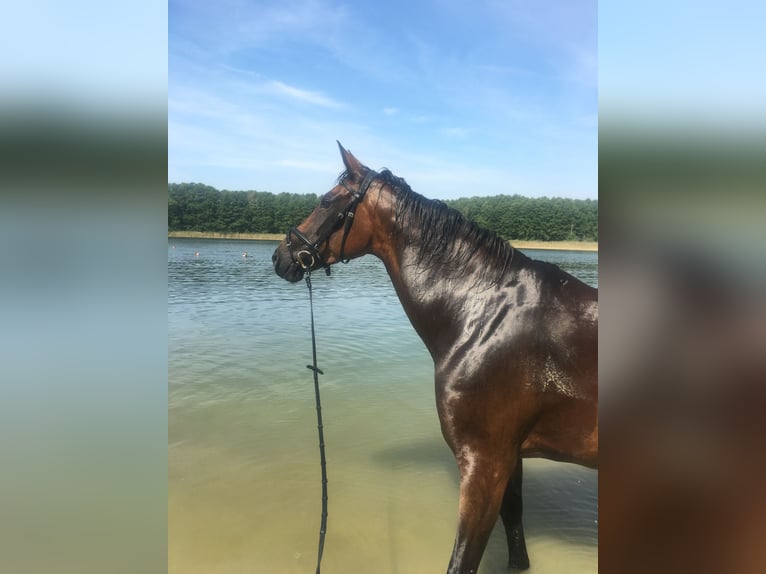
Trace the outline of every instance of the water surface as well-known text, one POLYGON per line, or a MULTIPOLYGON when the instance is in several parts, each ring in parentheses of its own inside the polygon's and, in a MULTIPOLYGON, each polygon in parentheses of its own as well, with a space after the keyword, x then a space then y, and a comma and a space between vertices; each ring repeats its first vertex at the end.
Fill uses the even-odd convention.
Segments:
MULTIPOLYGON (((262 242, 171 238, 168 243, 169 374, 169 572, 181 574, 210 573, 301 573, 314 572, 319 525, 321 486, 312 375, 305 367, 311 360, 308 299, 305 283, 289 284, 273 273, 270 258, 277 242, 262 242)), ((329 475, 329 517, 323 572, 367 574, 445 572, 453 544, 458 502, 458 476, 455 462, 440 433, 434 401, 432 361, 407 320, 380 261, 370 256, 334 267, 331 278, 317 272, 314 278, 319 365, 327 375, 320 377, 329 475)), ((597 473, 577 466, 529 459, 525 463, 525 526, 533 573, 597 572, 597 473)), ((597 285, 597 253, 525 250, 528 255, 553 262, 591 284, 597 285)), ((502 525, 498 523, 483 558, 480 574, 505 573, 507 559, 502 525)))

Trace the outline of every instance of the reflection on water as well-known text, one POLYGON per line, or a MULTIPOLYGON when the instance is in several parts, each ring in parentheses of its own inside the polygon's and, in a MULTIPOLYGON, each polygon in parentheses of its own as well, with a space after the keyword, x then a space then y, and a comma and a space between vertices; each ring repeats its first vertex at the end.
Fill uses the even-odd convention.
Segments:
MULTIPOLYGON (((320 471, 311 373, 304 367, 311 359, 307 292, 304 283, 290 285, 273 274, 270 258, 276 243, 170 239, 168 246, 169 378, 169 572, 189 574, 219 572, 292 573, 314 572, 321 502, 320 471)), ((335 266, 331 278, 318 273, 314 279, 319 365, 327 374, 320 379, 328 459, 329 517, 323 569, 328 572, 402 573, 444 572, 453 545, 459 483, 453 456, 442 439, 434 403, 431 359, 406 318, 380 261, 368 256, 345 266, 335 266)), ((539 460, 525 461, 525 523, 533 573, 597 571, 597 474, 579 467, 539 460)), ((532 257, 552 261, 591 284, 597 285, 596 253, 528 251, 532 257)), ((485 574, 506 572, 506 551, 502 526, 498 523, 479 570, 485 574)))

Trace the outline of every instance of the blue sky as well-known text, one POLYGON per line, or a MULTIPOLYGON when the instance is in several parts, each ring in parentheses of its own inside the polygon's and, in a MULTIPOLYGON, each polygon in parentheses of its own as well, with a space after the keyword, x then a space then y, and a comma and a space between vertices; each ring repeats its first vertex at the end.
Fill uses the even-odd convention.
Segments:
POLYGON ((597 198, 597 7, 595 1, 438 1, 340 2, 335 0, 169 1, 168 168, 170 182, 202 182, 220 189, 307 193, 324 193, 342 168, 336 138, 371 168, 388 167, 424 196, 443 199, 477 195, 513 194, 583 198, 597 198))

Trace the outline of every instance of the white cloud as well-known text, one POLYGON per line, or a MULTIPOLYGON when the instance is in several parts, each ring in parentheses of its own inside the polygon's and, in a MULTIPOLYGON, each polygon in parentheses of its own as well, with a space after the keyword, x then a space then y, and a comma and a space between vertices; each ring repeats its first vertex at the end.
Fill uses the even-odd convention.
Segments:
POLYGON ((461 138, 465 137, 471 133, 469 129, 458 127, 449 127, 441 129, 441 133, 450 137, 454 137, 461 138))
POLYGON ((286 96, 294 100, 327 108, 337 109, 343 107, 343 104, 332 99, 318 92, 306 90, 289 85, 277 80, 271 80, 266 85, 267 90, 275 94, 286 96))

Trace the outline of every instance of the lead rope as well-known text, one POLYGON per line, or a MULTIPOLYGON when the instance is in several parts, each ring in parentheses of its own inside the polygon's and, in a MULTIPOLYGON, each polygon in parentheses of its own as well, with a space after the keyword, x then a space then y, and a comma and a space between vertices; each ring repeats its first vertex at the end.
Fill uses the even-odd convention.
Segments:
POLYGON ((316 574, 320 574, 320 566, 322 558, 327 524, 327 503, 328 499, 327 492, 327 479, 325 449, 319 385, 318 374, 325 374, 317 366, 316 340, 314 323, 313 300, 310 266, 304 267, 306 271, 305 278, 309 293, 311 322, 312 351, 313 361, 313 365, 307 365, 307 368, 313 372, 317 417, 322 480, 322 507, 317 560, 316 574))

